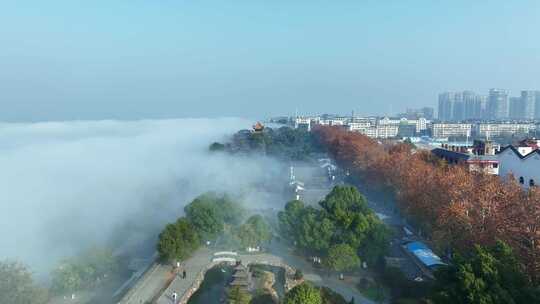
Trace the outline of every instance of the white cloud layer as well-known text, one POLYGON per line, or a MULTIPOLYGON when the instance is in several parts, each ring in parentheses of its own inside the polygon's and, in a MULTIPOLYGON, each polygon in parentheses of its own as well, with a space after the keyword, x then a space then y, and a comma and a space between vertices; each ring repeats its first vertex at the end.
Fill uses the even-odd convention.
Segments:
POLYGON ((220 154, 210 154, 207 149, 211 141, 218 141, 241 128, 249 128, 251 121, 228 118, 211 120, 197 119, 133 121, 91 121, 24 124, 0 124, 0 258, 15 258, 27 263, 38 272, 45 272, 61 258, 75 253, 85 247, 106 243, 121 249, 136 248, 148 238, 153 238, 166 222, 171 221, 181 214, 183 205, 195 196, 207 190, 223 190, 242 191, 252 183, 264 182, 268 177, 268 169, 277 167, 270 159, 249 159, 220 154))

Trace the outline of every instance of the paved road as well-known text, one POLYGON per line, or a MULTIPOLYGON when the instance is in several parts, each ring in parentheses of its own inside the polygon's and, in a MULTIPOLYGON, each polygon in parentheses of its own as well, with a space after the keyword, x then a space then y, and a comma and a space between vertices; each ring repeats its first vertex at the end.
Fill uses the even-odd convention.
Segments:
POLYGON ((195 252, 193 256, 182 264, 182 270, 186 270, 186 279, 182 278, 179 273, 158 299, 156 303, 159 304, 172 304, 173 302, 172 294, 176 292, 180 299, 187 292, 200 277, 204 269, 208 267, 211 263, 212 253, 208 248, 204 247, 195 252))
POLYGON ((143 276, 130 290, 119 302, 119 304, 142 304, 149 303, 156 298, 166 285, 170 277, 171 269, 172 267, 155 263, 143 276))
POLYGON ((273 241, 269 249, 270 253, 274 256, 278 256, 284 263, 289 265, 294 268, 299 269, 303 272, 305 279, 310 281, 319 286, 327 287, 342 295, 346 300, 350 301, 353 296, 355 299, 355 303, 359 303, 372 304, 373 302, 362 295, 356 288, 357 278, 353 280, 347 280, 343 281, 338 279, 338 275, 334 273, 329 275, 327 271, 322 271, 313 267, 311 263, 306 260, 305 258, 299 257, 293 254, 291 249, 286 247, 283 243, 273 241))

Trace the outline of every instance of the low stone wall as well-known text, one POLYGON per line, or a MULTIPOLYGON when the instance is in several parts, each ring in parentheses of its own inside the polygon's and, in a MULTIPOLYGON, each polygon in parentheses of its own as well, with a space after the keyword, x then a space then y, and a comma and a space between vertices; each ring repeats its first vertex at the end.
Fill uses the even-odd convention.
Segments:
MULTIPOLYGON (((269 261, 265 259, 258 260, 256 259, 254 260, 250 260, 244 265, 248 266, 254 264, 268 265, 285 269, 285 291, 288 291, 293 288, 297 285, 303 281, 294 281, 294 275, 296 270, 290 266, 282 262, 274 261, 269 261)), ((204 280, 205 275, 207 271, 221 263, 213 262, 208 264, 204 269, 200 271, 195 280, 191 286, 180 298, 178 302, 180 304, 187 304, 188 301, 199 288, 204 280)))
POLYGON ((277 267, 285 269, 285 291, 288 291, 293 288, 297 285, 296 281, 294 279, 294 275, 296 271, 295 269, 290 266, 286 264, 281 262, 263 261, 251 261, 246 265, 248 266, 254 264, 268 265, 270 266, 277 267))
POLYGON ((204 280, 205 275, 207 271, 219 264, 220 263, 212 262, 211 263, 207 265, 204 269, 200 271, 195 280, 191 286, 178 301, 179 304, 187 304, 188 301, 195 292, 199 289, 201 285, 204 280))

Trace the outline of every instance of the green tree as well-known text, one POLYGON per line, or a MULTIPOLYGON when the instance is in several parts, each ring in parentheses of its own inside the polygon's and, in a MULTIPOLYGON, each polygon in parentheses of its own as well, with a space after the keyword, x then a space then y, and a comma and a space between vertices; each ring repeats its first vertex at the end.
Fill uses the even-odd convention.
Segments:
POLYGON ((339 294, 327 287, 320 287, 320 292, 323 304, 348 304, 348 302, 339 294))
POLYGON ((216 207, 217 207, 225 223, 235 226, 240 224, 244 218, 245 212, 244 208, 238 203, 232 200, 228 195, 225 194, 215 200, 216 207))
POLYGON ((36 285, 33 280, 31 273, 27 267, 17 262, 9 261, 0 261, 0 303, 5 304, 43 304, 48 302, 48 296, 46 290, 36 285))
POLYGON ((305 207, 303 202, 298 200, 294 200, 289 202, 285 205, 284 211, 280 211, 278 214, 279 225, 281 234, 290 240, 294 240, 296 239, 298 224, 298 220, 304 212, 305 207))
POLYGON ((119 264, 118 258, 114 256, 111 248, 99 247, 91 247, 78 255, 64 260, 52 271, 51 278, 51 290, 56 293, 73 292, 78 290, 92 288, 104 280, 108 275, 113 273, 118 270, 119 264))
POLYGON ((200 244, 200 241, 196 231, 192 224, 186 218, 179 218, 176 223, 168 224, 162 232, 160 233, 157 248, 159 254, 162 259, 170 261, 175 260, 183 260, 187 258, 197 249, 200 244))
POLYGON ((210 145, 209 150, 213 152, 220 151, 224 151, 225 149, 225 145, 218 142, 215 142, 210 145))
POLYGON ((307 283, 303 283, 293 288, 289 291, 285 295, 283 303, 286 304, 323 304, 322 299, 320 291, 311 285, 307 283))
POLYGON ((388 243, 390 235, 390 231, 367 205, 366 199, 361 195, 355 187, 351 186, 336 186, 326 197, 320 204, 322 207, 334 221, 337 231, 333 238, 338 243, 346 244, 359 253, 359 254, 368 264, 375 264, 384 255, 388 248, 388 243))
POLYGON ((335 223, 327 216, 325 212, 322 212, 311 207, 308 207, 296 221, 298 222, 298 226, 296 230, 298 245, 305 249, 322 253, 326 252, 329 248, 335 231, 335 223))
POLYGON ((387 226, 379 221, 377 218, 373 217, 374 218, 371 224, 371 228, 367 236, 363 241, 360 246, 358 251, 360 256, 366 263, 370 265, 374 265, 382 259, 387 251, 389 246, 389 241, 391 232, 387 226))
MULTIPOLYGON (((84 286, 84 282, 83 278, 84 274, 81 266, 75 264, 69 260, 65 260, 55 269, 53 271, 51 275, 52 277, 51 289, 54 293, 58 294, 67 292, 69 293, 77 291, 90 286, 84 286)), ((87 274, 90 270, 86 269, 87 274)), ((86 276, 88 279, 89 275, 86 276)))
POLYGON ((225 222, 234 225, 239 224, 244 212, 240 205, 234 202, 226 195, 219 196, 215 193, 211 192, 210 193, 206 193, 196 198, 188 205, 184 209, 187 217, 201 237, 205 239, 213 239, 223 231, 225 222))
POLYGON ((107 247, 92 247, 82 253, 80 257, 77 257, 77 263, 83 266, 86 275, 90 280, 107 275, 111 274, 118 270, 119 266, 119 262, 117 257, 113 253, 112 249, 107 247))
POLYGON ((332 246, 329 250, 328 255, 325 261, 326 265, 331 269, 338 271, 350 270, 360 265, 360 260, 358 256, 353 248, 347 244, 339 244, 332 246))
POLYGON ((219 209, 216 203, 217 198, 216 198, 215 194, 204 194, 194 199, 189 205, 184 208, 187 217, 201 237, 212 239, 222 232, 224 223, 223 215, 219 209))
POLYGON ((358 212, 354 212, 349 214, 350 223, 346 229, 342 229, 340 234, 338 238, 341 243, 345 243, 356 249, 365 241, 372 228, 373 223, 372 222, 373 220, 370 215, 366 215, 358 212))
POLYGON ((227 296, 227 300, 229 304, 249 304, 251 300, 251 295, 237 286, 235 286, 230 289, 227 296))
POLYGON ((262 216, 258 215, 254 215, 248 219, 245 223, 238 228, 237 234, 243 247, 254 247, 259 246, 262 242, 270 240, 271 236, 270 228, 262 216))
POLYGON ((246 224, 252 227, 256 234, 260 240, 261 241, 269 241, 272 235, 270 227, 268 224, 261 215, 252 215, 246 222, 246 224))
POLYGON ((443 268, 436 272, 437 284, 432 298, 435 303, 478 304, 499 304, 507 303, 511 304, 540 303, 540 291, 532 287, 523 273, 509 246, 499 241, 493 248, 486 248, 476 245, 471 255, 467 257, 457 257, 454 261, 454 265, 443 268))
POLYGON ((355 214, 359 213, 368 214, 373 212, 368 208, 366 200, 358 191, 354 186, 335 186, 332 190, 325 198, 324 200, 320 202, 321 207, 333 218, 334 218, 337 224, 346 229, 353 223, 355 214))

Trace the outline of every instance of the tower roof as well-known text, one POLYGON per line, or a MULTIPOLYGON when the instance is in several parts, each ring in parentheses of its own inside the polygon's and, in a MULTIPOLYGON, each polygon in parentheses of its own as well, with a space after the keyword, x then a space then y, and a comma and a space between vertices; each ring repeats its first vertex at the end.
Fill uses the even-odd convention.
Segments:
POLYGON ((253 127, 254 131, 263 131, 264 129, 264 125, 259 122, 257 122, 253 127))

